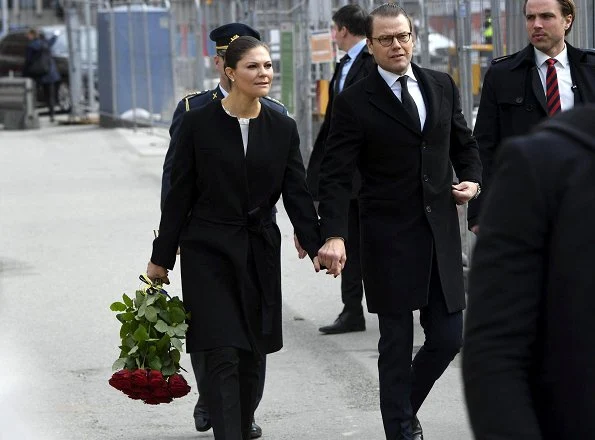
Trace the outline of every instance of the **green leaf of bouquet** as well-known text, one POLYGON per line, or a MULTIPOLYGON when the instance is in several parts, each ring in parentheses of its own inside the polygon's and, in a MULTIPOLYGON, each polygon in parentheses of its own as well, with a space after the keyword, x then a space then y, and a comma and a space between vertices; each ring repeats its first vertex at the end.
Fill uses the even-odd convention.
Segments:
POLYGON ((162 363, 159 357, 157 356, 155 356, 151 358, 150 359, 148 363, 148 364, 151 369, 157 370, 161 370, 162 366, 162 363))
POLYGON ((133 347, 128 353, 128 355, 132 355, 137 352, 138 352, 139 346, 137 345, 133 347))
POLYGON ((171 318, 172 324, 175 323, 181 323, 185 321, 185 311, 178 307, 170 307, 169 309, 169 313, 171 318))
POLYGON ((141 303, 138 309, 137 317, 142 317, 145 315, 146 307, 146 302, 142 302, 144 303, 141 303))
POLYGON ((168 324, 170 324, 172 321, 170 315, 168 311, 164 309, 161 309, 158 314, 160 318, 168 324))
POLYGON ((126 360, 126 369, 132 370, 136 367, 137 361, 136 363, 136 358, 132 357, 127 357, 126 360))
POLYGON ((155 303, 158 300, 159 296, 160 295, 154 294, 152 295, 147 295, 147 305, 151 305, 155 303))
POLYGON ((179 350, 177 349, 172 349, 170 352, 170 356, 176 365, 177 364, 180 362, 181 355, 179 350))
POLYGON ((168 335, 164 335, 157 343, 156 346, 157 350, 160 351, 160 352, 169 347, 170 342, 170 338, 168 335))
POLYGON ((113 363, 112 368, 113 371, 116 371, 124 369, 126 365, 126 359, 124 358, 119 358, 113 363))
POLYGON ((148 321, 154 323, 156 323, 158 319, 157 312, 155 308, 151 306, 147 306, 145 312, 145 316, 148 321))
POLYGON ((110 310, 115 311, 123 312, 126 310, 126 306, 124 303, 120 302, 115 302, 110 305, 110 310))
POLYGON ((176 373, 177 370, 175 366, 173 364, 168 366, 163 366, 161 370, 163 375, 166 376, 170 376, 176 373))
POLYGON ((174 328, 175 335, 179 337, 184 337, 186 333, 187 329, 187 324, 180 324, 172 328, 174 328))
POLYGON ((166 333, 166 332, 169 327, 166 322, 165 322, 162 320, 158 320, 154 327, 155 329, 156 330, 161 333, 166 333))
POLYGON ((130 331, 130 327, 131 327, 129 323, 123 323, 120 330, 120 338, 123 339, 128 335, 130 331))
POLYGON ((138 309, 145 299, 146 295, 142 290, 137 290, 135 293, 135 297, 134 304, 138 309))
POLYGON ((119 315, 117 315, 122 317, 124 321, 128 322, 134 320, 135 316, 135 314, 131 312, 128 312, 124 313, 119 315))
POLYGON ((143 325, 139 325, 139 326, 136 330, 133 335, 134 340, 137 341, 144 341, 148 339, 149 337, 147 330, 143 325))
POLYGON ((127 295, 124 293, 122 297, 123 301, 127 307, 133 307, 133 302, 131 298, 127 295))
POLYGON ((127 339, 123 340, 123 344, 130 348, 134 347, 136 345, 136 341, 135 341, 133 336, 131 335, 127 337, 125 338, 127 339))
POLYGON ((173 337, 172 339, 171 337, 171 342, 172 346, 181 351, 183 347, 183 344, 181 340, 177 338, 173 337))

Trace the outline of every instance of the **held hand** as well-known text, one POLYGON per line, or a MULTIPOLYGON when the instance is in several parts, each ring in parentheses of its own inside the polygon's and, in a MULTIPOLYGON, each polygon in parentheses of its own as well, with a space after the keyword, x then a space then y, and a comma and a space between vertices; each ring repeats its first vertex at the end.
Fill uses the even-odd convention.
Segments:
POLYGON ((479 189, 479 184, 474 182, 464 181, 452 186, 452 193, 454 198, 457 205, 462 205, 466 203, 474 197, 477 193, 479 189))
POLYGON ((475 234, 476 235, 480 234, 479 233, 480 228, 479 225, 475 225, 470 228, 471 232, 475 234))
POLYGON ((153 282, 160 279, 163 284, 170 284, 168 277, 168 270, 161 266, 155 264, 149 261, 147 268, 147 275, 149 279, 153 282))
POLYGON ((296 249, 298 253, 298 258, 301 259, 306 258, 304 257, 308 254, 307 253, 301 246, 298 239, 296 234, 294 232, 294 244, 296 249))
POLYGON ((318 257, 317 255, 315 258, 314 256, 313 262, 314 268, 317 273, 320 271, 321 268, 318 257))
POLYGON ((339 238, 331 238, 325 242, 318 252, 318 257, 319 263, 327 268, 327 274, 332 274, 335 278, 340 275, 346 261, 345 245, 343 239, 339 238))

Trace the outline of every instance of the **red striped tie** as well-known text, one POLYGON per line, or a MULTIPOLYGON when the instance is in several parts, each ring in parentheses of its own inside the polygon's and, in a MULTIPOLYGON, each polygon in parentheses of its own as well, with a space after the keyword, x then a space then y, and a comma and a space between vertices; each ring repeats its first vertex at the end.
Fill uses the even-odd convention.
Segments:
POLYGON ((561 103, 556 70, 555 65, 556 59, 551 58, 545 61, 548 64, 546 78, 546 87, 547 91, 546 95, 547 99, 547 110, 549 116, 553 116, 561 111, 561 103))

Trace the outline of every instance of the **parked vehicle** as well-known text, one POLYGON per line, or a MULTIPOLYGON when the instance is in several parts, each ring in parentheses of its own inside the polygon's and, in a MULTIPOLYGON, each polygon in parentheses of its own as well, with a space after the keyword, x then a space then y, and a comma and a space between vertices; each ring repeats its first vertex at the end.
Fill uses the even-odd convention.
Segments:
MULTIPOLYGON (((69 112, 72 105, 69 77, 69 52, 68 37, 65 25, 41 26, 38 30, 49 39, 53 35, 57 35, 56 41, 52 47, 52 54, 61 77, 61 81, 55 86, 56 96, 56 106, 58 111, 69 112)), ((27 35, 28 28, 9 31, 0 41, 0 76, 22 76, 26 50, 28 42, 27 35)), ((95 27, 89 29, 91 37, 91 52, 87 50, 87 29, 83 27, 79 35, 80 58, 83 77, 84 92, 86 97, 88 63, 91 62, 95 80, 94 89, 97 90, 97 35, 95 27)), ((46 102, 43 96, 43 88, 38 86, 37 99, 40 103, 46 102)))

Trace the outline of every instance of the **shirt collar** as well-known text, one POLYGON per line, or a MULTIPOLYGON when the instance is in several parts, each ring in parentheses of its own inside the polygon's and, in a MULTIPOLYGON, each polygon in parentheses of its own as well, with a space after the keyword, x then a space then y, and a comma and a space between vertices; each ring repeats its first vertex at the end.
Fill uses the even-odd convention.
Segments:
POLYGON ((362 39, 346 52, 349 56, 351 61, 355 60, 355 59, 363 49, 366 44, 366 39, 362 39))
POLYGON ((219 83, 218 88, 223 96, 222 96, 223 98, 227 97, 228 93, 229 94, 219 83))
POLYGON ((386 82, 391 89, 393 85, 401 76, 407 75, 413 81, 417 82, 411 64, 409 64, 408 68, 404 75, 399 75, 388 71, 379 66, 378 67, 378 71, 381 76, 386 82))
POLYGON ((566 68, 569 64, 567 48, 566 43, 563 50, 556 56, 552 57, 535 48, 534 48, 536 64, 540 68, 547 60, 551 58, 555 58, 561 66, 566 68))

